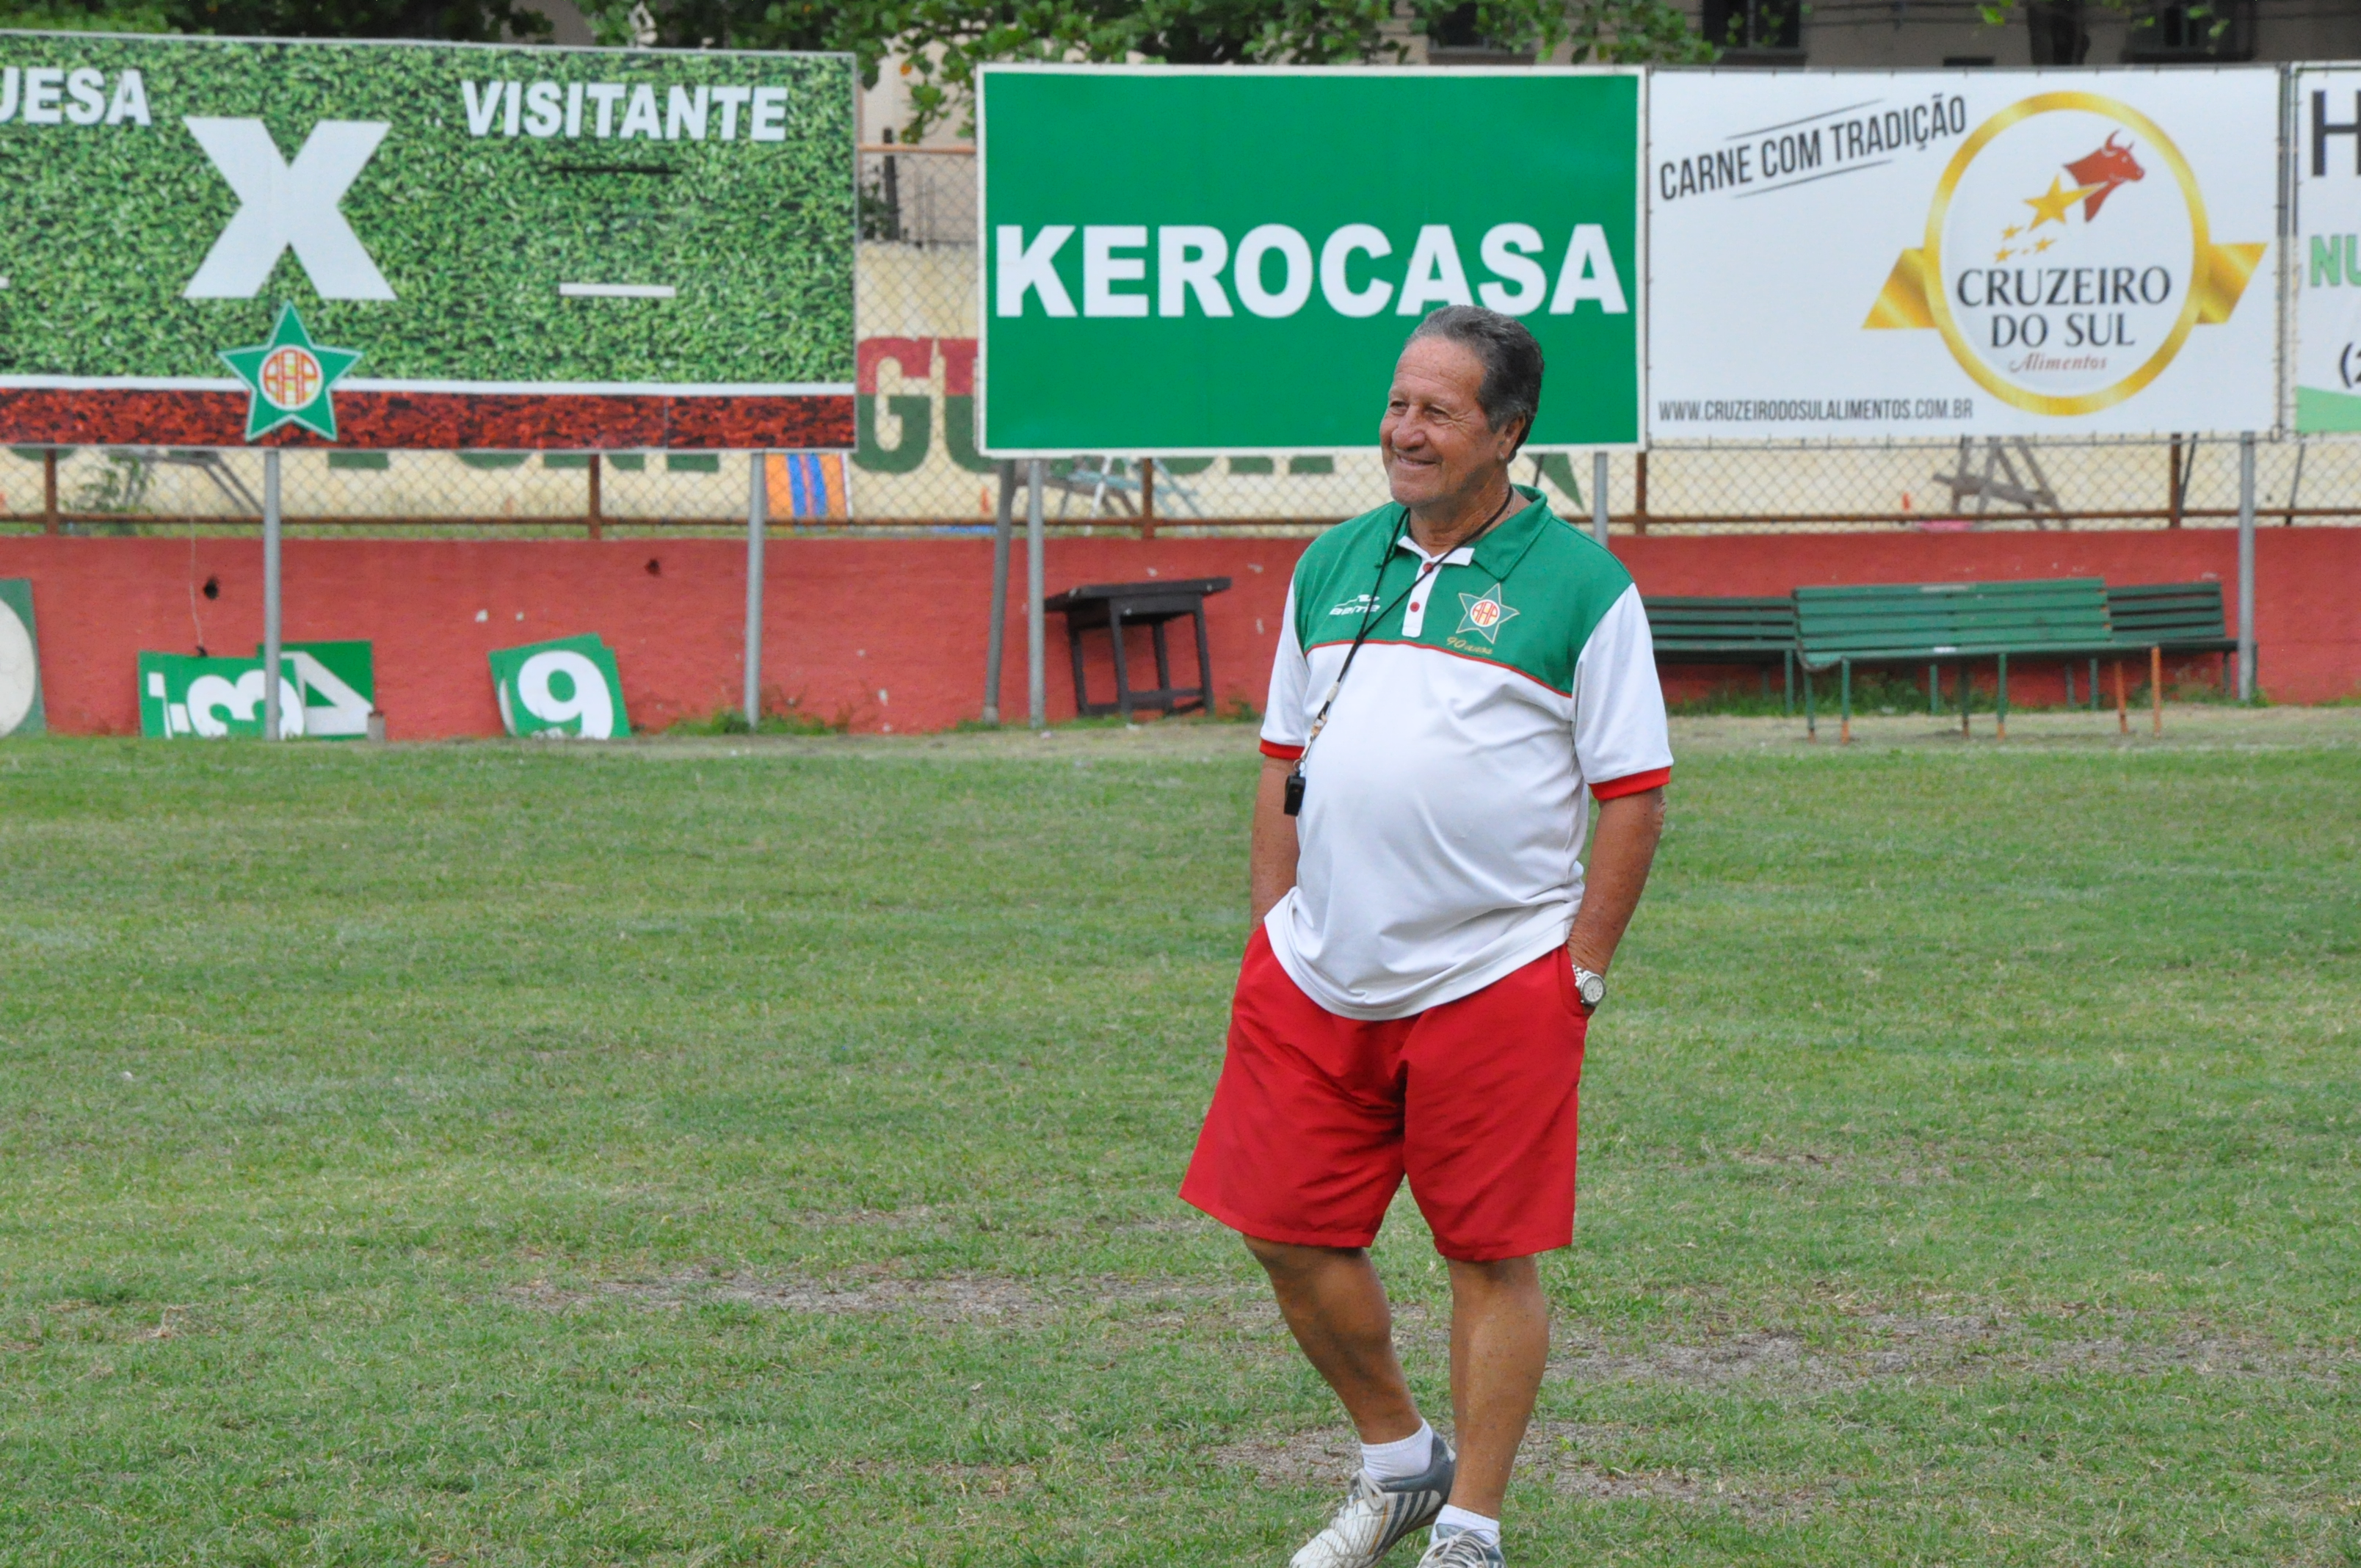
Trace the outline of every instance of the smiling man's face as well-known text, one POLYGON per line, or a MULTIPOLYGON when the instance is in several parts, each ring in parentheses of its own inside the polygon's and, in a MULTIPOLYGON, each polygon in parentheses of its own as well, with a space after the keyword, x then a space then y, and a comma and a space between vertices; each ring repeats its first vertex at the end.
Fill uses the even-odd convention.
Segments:
POLYGON ((1411 341, 1399 359, 1379 434, 1392 499, 1410 509, 1448 510, 1495 489, 1515 451, 1520 433, 1513 427, 1495 433, 1478 400, 1484 364, 1472 350, 1446 339, 1430 336, 1411 341))

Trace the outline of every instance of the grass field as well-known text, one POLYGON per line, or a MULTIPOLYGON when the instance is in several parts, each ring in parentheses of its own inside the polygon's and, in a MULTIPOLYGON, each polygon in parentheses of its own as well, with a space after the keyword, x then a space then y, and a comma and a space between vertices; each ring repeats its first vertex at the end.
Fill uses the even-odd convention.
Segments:
MULTIPOLYGON (((373 749, 36 741, 0 752, 0 1564, 1282 1564, 1342 1476, 1346 1435, 1234 1243, 1171 1196, 1214 1071, 1243 918, 1243 830, 1256 763, 1244 726, 1061 735, 373 749)), ((2121 743, 2088 716, 2037 716, 1964 747, 1922 718, 1871 718, 1845 752, 1773 720, 1685 722, 1666 850, 1592 1040, 1579 1244, 1549 1262, 1559 1347, 1510 1514, 1511 1563, 1529 1564, 2361 1563, 2361 712, 2176 712, 2167 741, 2121 743)), ((1415 1380, 1441 1410, 1440 1277, 1406 1201, 1381 1246, 1415 1380)))

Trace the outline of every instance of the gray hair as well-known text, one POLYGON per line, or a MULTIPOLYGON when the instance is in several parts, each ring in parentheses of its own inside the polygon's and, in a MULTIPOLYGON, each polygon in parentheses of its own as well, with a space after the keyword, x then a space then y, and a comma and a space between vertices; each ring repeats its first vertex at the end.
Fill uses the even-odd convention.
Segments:
POLYGON ((1435 310, 1422 320, 1407 341, 1433 336, 1465 346, 1476 355, 1485 368, 1477 397, 1491 429, 1500 431, 1512 422, 1521 422, 1519 445, 1529 436, 1540 400, 1544 367, 1543 350, 1532 335, 1515 317, 1471 305, 1451 305, 1435 310))

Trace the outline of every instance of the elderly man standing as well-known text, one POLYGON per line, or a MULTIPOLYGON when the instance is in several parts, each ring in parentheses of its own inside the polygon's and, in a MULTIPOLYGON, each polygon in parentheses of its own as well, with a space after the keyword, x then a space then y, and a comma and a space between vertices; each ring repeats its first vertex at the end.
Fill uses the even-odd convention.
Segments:
POLYGON ((1255 929, 1241 968, 1223 1071, 1182 1190, 1183 1199, 1241 1233, 1269 1277, 1294 1339, 1340 1398, 1361 1437, 1363 1465, 1328 1525, 1293 1558, 1293 1568, 1368 1568, 1414 1529, 1434 1526, 1421 1568, 1502 1565, 1501 1502, 1544 1373, 1550 1322, 1535 1255, 1571 1244, 1576 1185, 1577 1094, 1587 1023, 1651 869, 1672 760, 1648 628, 1633 581, 1612 556, 1509 478, 1542 394, 1541 348, 1513 317, 1455 306, 1427 317, 1400 356, 1379 434, 1393 502, 1328 532, 1305 553, 1295 573, 1270 689, 1250 855, 1255 929), (1404 1175, 1450 1268, 1455 1453, 1419 1414, 1393 1348, 1389 1301, 1367 1252, 1404 1175), (1591 800, 1598 808, 1587 873, 1579 857, 1591 800))

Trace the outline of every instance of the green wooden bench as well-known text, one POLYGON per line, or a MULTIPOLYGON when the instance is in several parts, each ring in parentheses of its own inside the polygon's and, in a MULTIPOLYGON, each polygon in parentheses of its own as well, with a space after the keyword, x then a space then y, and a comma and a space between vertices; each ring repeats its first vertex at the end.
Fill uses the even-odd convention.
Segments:
POLYGON ((1998 732, 2005 737, 2009 660, 2013 657, 2073 658, 2120 655, 2132 646, 2117 637, 2110 620, 2106 586, 2102 578, 2087 577, 1985 583, 1939 583, 1797 588, 1794 594, 1808 731, 1817 734, 1812 673, 1836 667, 1841 678, 1841 739, 1850 740, 1851 671, 1855 664, 1927 663, 1931 676, 1942 663, 1958 667, 1962 733, 1969 729, 1969 664, 1991 658, 1998 666, 1998 732))
POLYGON ((1704 665, 1752 664, 1762 667, 1767 696, 1769 667, 1776 663, 1783 671, 1786 711, 1793 713, 1796 643, 1795 603, 1792 597, 1665 597, 1642 598, 1655 654, 1659 663, 1704 665))
POLYGON ((2218 580, 2119 586, 2107 589, 2111 624, 2119 641, 2134 646, 2160 649, 2164 653, 2220 653, 2224 692, 2232 690, 2232 659, 2238 650, 2237 639, 2227 633, 2223 586, 2218 580))

